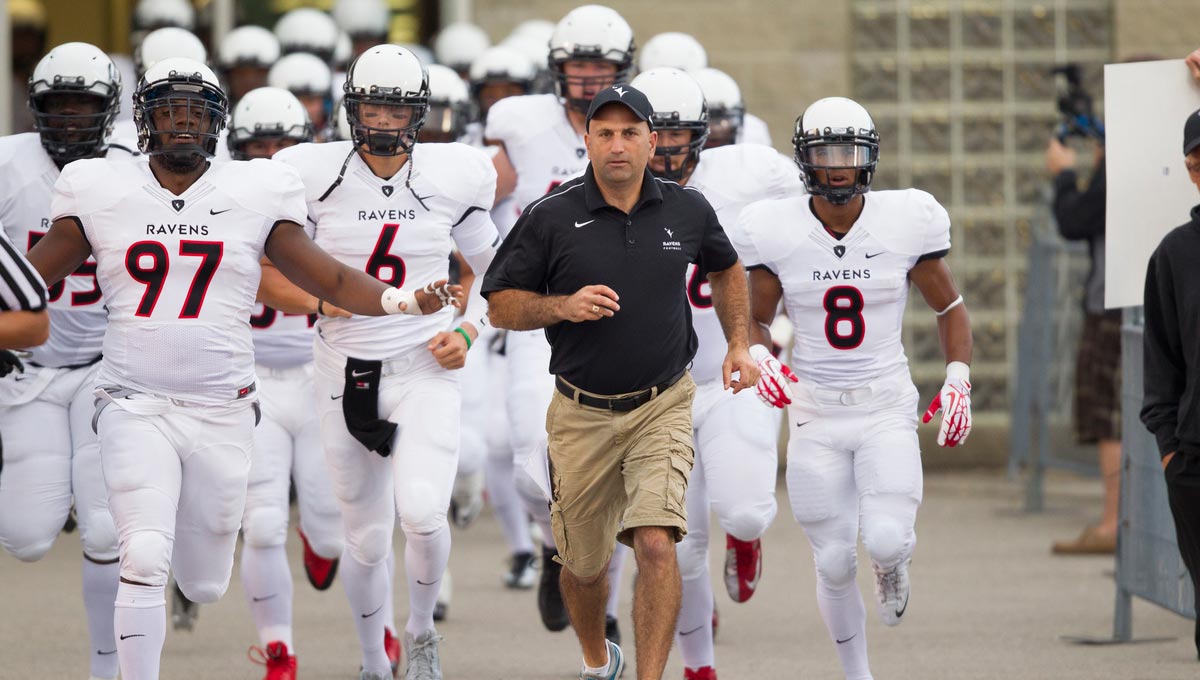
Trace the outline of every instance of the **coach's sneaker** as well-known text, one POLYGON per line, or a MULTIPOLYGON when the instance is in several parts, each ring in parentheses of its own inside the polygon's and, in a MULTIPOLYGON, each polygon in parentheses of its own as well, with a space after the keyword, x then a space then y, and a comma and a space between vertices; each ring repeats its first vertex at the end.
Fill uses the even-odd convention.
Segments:
POLYGON ((407 656, 405 680, 442 680, 438 647, 438 642, 444 639, 431 629, 423 633, 420 637, 415 637, 406 632, 404 638, 404 646, 407 656))
POLYGON ((598 671, 591 671, 585 666, 581 671, 579 676, 580 680, 615 680, 621 677, 624 667, 624 663, 623 654, 620 647, 609 640, 607 643, 609 657, 607 667, 598 671))
POLYGON ((303 551, 303 562, 307 579, 314 588, 319 591, 327 590, 332 584, 336 576, 339 564, 339 558, 329 559, 324 558, 313 551, 303 531, 297 526, 297 531, 302 541, 303 551))
POLYGON ((172 582, 172 621, 174 630, 181 630, 192 631, 198 616, 199 605, 189 600, 182 592, 177 583, 172 582))
POLYGON ((717 675, 713 666, 706 666, 698 669, 693 669, 685 668, 684 673, 684 680, 717 680, 717 675))
POLYGON ((434 622, 440 622, 446 619, 452 596, 452 579, 451 574, 447 568, 442 578, 434 609, 433 616, 434 622))
POLYGON ((265 649, 253 645, 248 652, 249 659, 257 664, 266 666, 266 673, 263 680, 296 680, 297 662, 295 655, 290 655, 287 645, 280 641, 268 642, 265 649))
POLYGON ((727 542, 724 579, 728 594, 737 603, 747 602, 753 596, 761 577, 763 561, 762 556, 761 539, 747 542, 739 540, 727 534, 727 542))
POLYGON ((465 528, 472 524, 484 507, 484 477, 482 471, 467 475, 460 475, 455 479, 450 506, 450 516, 455 525, 461 528, 465 528))
POLYGON ((557 554, 556 550, 543 548, 542 556, 541 575, 538 591, 537 602, 542 621, 545 627, 552 632, 558 632, 567 628, 570 622, 562 597, 559 580, 562 566, 552 558, 557 554))
POLYGON ((606 615, 605 630, 605 635, 606 639, 616 645, 620 645, 621 641, 621 635, 617 618, 606 615))
POLYGON ((399 640, 395 635, 393 631, 385 627, 384 636, 384 649, 391 666, 393 677, 398 676, 401 652, 401 645, 399 640))
POLYGON ((908 569, 911 560, 907 560, 891 569, 874 568, 876 580, 875 590, 881 616, 884 623, 889 626, 895 626, 899 624, 906 610, 909 598, 910 588, 908 569))
POLYGON ((507 588, 525 590, 532 588, 536 582, 538 574, 537 562, 532 552, 521 552, 511 555, 510 570, 504 575, 504 583, 507 588))

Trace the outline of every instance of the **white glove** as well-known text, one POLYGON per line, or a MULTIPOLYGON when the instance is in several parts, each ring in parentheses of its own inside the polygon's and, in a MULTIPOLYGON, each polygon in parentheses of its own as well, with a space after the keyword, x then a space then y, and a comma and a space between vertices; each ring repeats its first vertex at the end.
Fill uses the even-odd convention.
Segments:
POLYGON ((951 362, 947 367, 947 377, 938 395, 934 397, 922 420, 928 424, 940 409, 943 413, 937 442, 940 446, 953 447, 965 442, 971 430, 972 424, 969 373, 969 366, 962 362, 951 362))
POLYGON ((769 406, 783 408, 792 402, 792 394, 789 383, 797 383, 798 379, 789 368, 772 355, 766 347, 760 344, 749 347, 749 352, 752 359, 757 362, 760 370, 760 377, 756 387, 757 394, 762 401, 769 406))

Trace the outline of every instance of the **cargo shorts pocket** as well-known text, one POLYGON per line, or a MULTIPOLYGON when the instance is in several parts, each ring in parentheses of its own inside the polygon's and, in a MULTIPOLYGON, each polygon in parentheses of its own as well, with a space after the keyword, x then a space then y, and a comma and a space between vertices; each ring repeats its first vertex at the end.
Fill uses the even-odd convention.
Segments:
POLYGON ((682 517, 686 515, 686 492, 694 459, 693 443, 691 437, 675 432, 670 432, 671 448, 668 463, 664 496, 666 509, 682 517))

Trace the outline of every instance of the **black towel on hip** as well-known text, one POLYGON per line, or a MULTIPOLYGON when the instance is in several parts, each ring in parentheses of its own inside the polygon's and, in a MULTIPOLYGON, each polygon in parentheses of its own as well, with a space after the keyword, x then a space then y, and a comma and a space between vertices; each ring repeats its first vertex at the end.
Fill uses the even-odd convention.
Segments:
POLYGON ((384 457, 391 456, 391 440, 397 428, 396 424, 378 417, 378 394, 382 371, 382 362, 347 358, 345 369, 345 383, 343 397, 343 412, 348 431, 368 449, 384 457))

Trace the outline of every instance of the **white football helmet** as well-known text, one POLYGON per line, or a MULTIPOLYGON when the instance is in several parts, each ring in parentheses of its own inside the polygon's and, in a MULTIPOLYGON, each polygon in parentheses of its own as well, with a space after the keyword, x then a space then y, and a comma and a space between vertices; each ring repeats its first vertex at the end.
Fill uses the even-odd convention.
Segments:
POLYGON ((237 103, 230 120, 227 141, 231 157, 236 160, 248 160, 243 144, 254 139, 273 138, 288 138, 300 143, 312 141, 314 135, 312 126, 305 108, 292 93, 284 89, 272 87, 262 87, 250 91, 237 103))
POLYGON ((549 67, 555 77, 559 97, 570 107, 579 111, 586 111, 591 102, 592 96, 573 98, 568 96, 568 80, 562 66, 569 61, 602 61, 616 64, 616 75, 609 77, 571 78, 572 82, 586 87, 595 86, 597 91, 612 84, 626 81, 632 69, 635 49, 632 29, 620 14, 610 8, 599 5, 584 5, 571 11, 558 22, 549 42, 549 67))
POLYGON ((343 99, 339 99, 334 109, 333 119, 333 123, 330 129, 331 137, 331 141, 350 141, 352 137, 351 129, 349 124, 343 99))
POLYGON ((121 80, 119 71, 108 55, 94 45, 72 41, 55 47, 38 62, 28 82, 28 106, 33 115, 35 128, 47 153, 56 163, 63 165, 77 159, 98 155, 105 147, 114 119, 118 112, 121 93, 121 80), (52 106, 48 96, 57 94, 82 94, 99 98, 101 110, 94 114, 73 111, 71 107, 52 106))
POLYGON ((391 12, 383 0, 338 0, 332 11, 332 15, 340 29, 353 39, 365 39, 372 38, 379 42, 384 42, 388 36, 390 28, 391 12))
POLYGON ((345 31, 340 31, 332 59, 332 65, 339 70, 343 70, 348 64, 353 57, 353 44, 349 35, 345 31))
POLYGON ((398 43, 399 46, 413 53, 419 59, 422 64, 428 65, 437 63, 436 57, 430 48, 418 43, 398 43))
POLYGON ((535 75, 535 66, 526 56, 516 49, 502 45, 489 48, 472 63, 470 69, 470 83, 473 93, 477 93, 479 88, 490 82, 509 82, 517 84, 527 91, 535 75))
POLYGON ((448 66, 459 72, 466 72, 470 66, 491 44, 490 39, 485 31, 477 25, 467 22, 455 22, 443 28, 438 34, 434 43, 434 53, 438 63, 448 66))
POLYGON ((710 133, 706 148, 710 148, 735 143, 744 122, 745 108, 739 86, 733 78, 724 72, 714 68, 705 68, 689 72, 703 90, 708 107, 710 133))
POLYGON ((508 37, 522 36, 540 40, 547 45, 555 28, 555 23, 544 19, 531 19, 520 22, 510 33, 508 37))
POLYGON ((427 67, 429 94, 429 108, 427 117, 421 132, 426 141, 439 141, 443 142, 456 141, 465 134, 467 125, 470 121, 471 100, 467 85, 453 68, 439 64, 432 64, 427 67))
POLYGON ((184 169, 194 168, 200 161, 215 154, 219 133, 225 126, 228 113, 228 100, 212 70, 201 62, 185 58, 170 57, 161 60, 150 66, 141 78, 133 96, 134 107, 133 112, 134 123, 138 132, 139 148, 144 154, 165 156, 169 164, 184 169), (166 127, 159 127, 153 112, 164 107, 173 114, 166 127), (164 133, 188 137, 187 143, 163 145, 161 137, 164 133), (174 116, 181 106, 185 113, 199 112, 200 128, 191 127, 191 115, 174 116))
POLYGON ((239 67, 269 68, 281 57, 281 49, 275 35, 261 26, 247 25, 233 29, 225 36, 218 49, 217 64, 223 70, 239 67))
POLYGON ((683 130, 691 133, 691 138, 685 145, 665 146, 660 143, 655 150, 655 155, 665 158, 665 169, 654 174, 678 182, 698 161, 708 135, 708 115, 704 95, 698 83, 685 72, 676 68, 660 67, 641 73, 629 85, 644 93, 654 110, 651 119, 652 128, 660 133, 670 130, 683 130), (672 157, 686 155, 684 161, 675 168, 672 163, 672 157))
POLYGON ((186 0, 140 0, 134 9, 133 22, 135 31, 150 31, 165 27, 177 27, 186 29, 190 31, 195 29, 195 12, 191 3, 186 0))
POLYGON ((879 139, 872 118, 863 106, 852 100, 841 97, 830 97, 813 102, 796 121, 793 140, 795 161, 801 169, 808 193, 822 197, 837 205, 845 205, 856 195, 868 193, 878 159, 879 139), (855 174, 854 182, 846 186, 832 186, 818 178, 817 170, 827 173, 832 170, 852 170, 855 174))
POLYGON ((407 154, 416 142, 418 133, 428 113, 430 92, 429 79, 425 67, 413 52, 396 45, 385 44, 370 48, 351 63, 344 86, 344 102, 352 139, 356 147, 376 156, 391 156, 407 154), (411 114, 405 126, 397 127, 371 125, 374 121, 363 118, 364 105, 407 107, 411 114))
POLYGON ((538 70, 545 70, 548 66, 548 41, 526 34, 517 35, 513 34, 499 44, 519 52, 538 70))
POLYGON ((268 73, 268 86, 285 89, 298 96, 316 95, 329 96, 332 84, 332 72, 328 65, 317 56, 306 52, 298 52, 283 56, 273 65, 268 73))
POLYGON ((207 62, 207 50, 197 36, 185 29, 176 27, 167 27, 154 30, 147 34, 134 52, 134 63, 136 72, 140 78, 150 66, 163 59, 174 57, 191 59, 203 63, 207 62))
POLYGON ((334 19, 324 12, 310 8, 298 8, 290 11, 281 16, 274 27, 274 33, 279 42, 282 51, 285 55, 298 52, 307 52, 315 55, 327 64, 331 63, 336 50, 340 32, 334 19))
POLYGON ((708 64, 706 51, 696 38, 686 33, 674 32, 664 32, 656 35, 646 42, 639 51, 638 66, 641 71, 647 71, 654 68, 666 66, 688 71, 706 68, 708 64))

